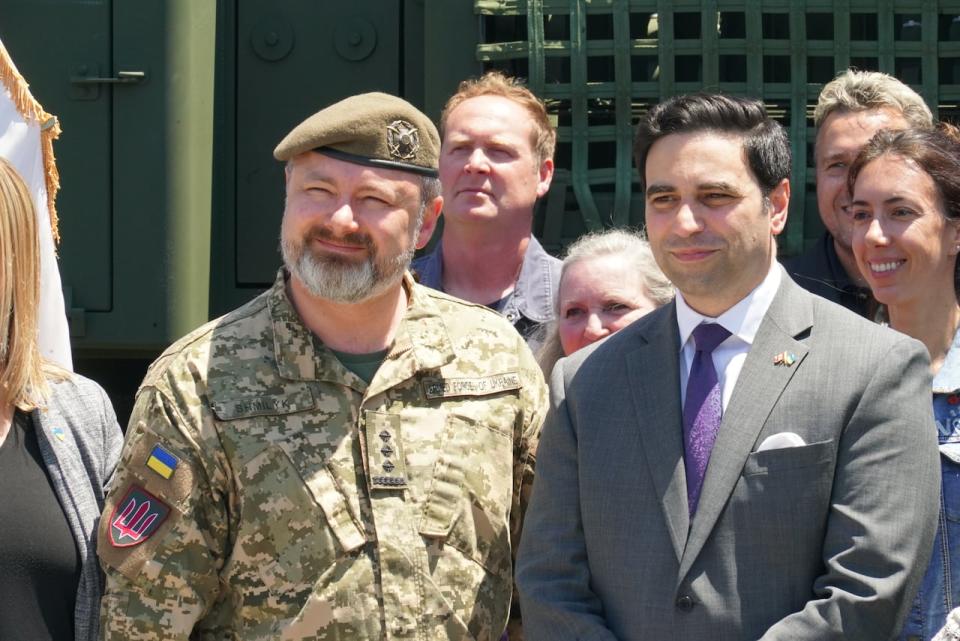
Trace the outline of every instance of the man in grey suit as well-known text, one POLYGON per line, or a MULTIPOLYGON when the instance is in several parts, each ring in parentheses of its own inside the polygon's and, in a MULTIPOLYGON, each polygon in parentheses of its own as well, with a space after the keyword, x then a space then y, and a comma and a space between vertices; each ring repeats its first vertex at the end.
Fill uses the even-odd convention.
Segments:
POLYGON ((517 578, 527 639, 534 640, 849 640, 878 641, 891 638, 899 629, 930 554, 938 506, 938 462, 929 395, 929 361, 921 344, 871 323, 798 287, 775 262, 775 237, 785 226, 790 194, 790 152, 786 135, 757 101, 701 93, 673 98, 653 108, 640 122, 634 150, 645 189, 647 231, 657 262, 678 288, 677 299, 600 343, 559 362, 552 376, 553 403, 538 452, 538 474, 520 548, 517 578))

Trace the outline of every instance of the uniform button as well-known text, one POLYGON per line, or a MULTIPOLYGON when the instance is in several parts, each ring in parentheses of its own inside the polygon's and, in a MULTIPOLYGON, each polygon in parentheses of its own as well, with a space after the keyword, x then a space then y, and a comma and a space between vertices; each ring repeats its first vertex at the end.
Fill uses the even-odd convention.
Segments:
POLYGON ((692 610, 694 606, 694 602, 693 598, 687 595, 683 595, 678 597, 675 603, 676 607, 680 610, 684 612, 688 612, 692 610))

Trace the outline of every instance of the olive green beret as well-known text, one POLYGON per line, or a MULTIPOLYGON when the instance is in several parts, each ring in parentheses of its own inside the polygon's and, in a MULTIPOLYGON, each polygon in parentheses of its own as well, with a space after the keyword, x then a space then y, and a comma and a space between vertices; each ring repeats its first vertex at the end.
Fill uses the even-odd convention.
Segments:
POLYGON ((411 172, 436 177, 440 143, 437 129, 429 118, 405 100, 385 93, 374 92, 349 97, 314 114, 295 127, 275 148, 273 157, 283 162, 299 154, 313 150, 348 162, 411 172))

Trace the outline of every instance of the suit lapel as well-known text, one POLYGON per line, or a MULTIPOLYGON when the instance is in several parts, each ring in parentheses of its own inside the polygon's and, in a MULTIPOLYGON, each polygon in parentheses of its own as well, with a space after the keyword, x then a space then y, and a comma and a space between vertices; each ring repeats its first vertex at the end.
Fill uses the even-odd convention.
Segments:
POLYGON ((681 561, 680 576, 684 576, 690 568, 712 531, 742 473, 743 466, 774 406, 807 354, 808 346, 797 339, 807 333, 812 325, 813 314, 810 296, 783 274, 781 286, 761 324, 743 366, 721 424, 706 472, 698 508, 691 525, 690 535, 681 561), (792 353, 797 358, 792 366, 775 363, 775 357, 784 352, 792 353))
POLYGON ((625 355, 635 415, 639 426, 640 440, 655 490, 660 499, 661 505, 678 561, 681 557, 687 538, 689 523, 683 453, 681 412, 679 396, 679 339, 675 307, 671 303, 667 312, 660 314, 656 322, 644 326, 640 335, 641 346, 625 355))

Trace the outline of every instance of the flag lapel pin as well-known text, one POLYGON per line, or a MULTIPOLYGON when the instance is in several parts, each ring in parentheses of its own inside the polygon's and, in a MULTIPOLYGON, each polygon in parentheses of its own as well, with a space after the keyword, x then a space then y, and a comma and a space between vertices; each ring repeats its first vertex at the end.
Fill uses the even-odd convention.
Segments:
POLYGON ((797 356, 791 352, 786 351, 778 353, 774 356, 773 361, 774 365, 781 365, 789 367, 793 365, 797 361, 797 356))

